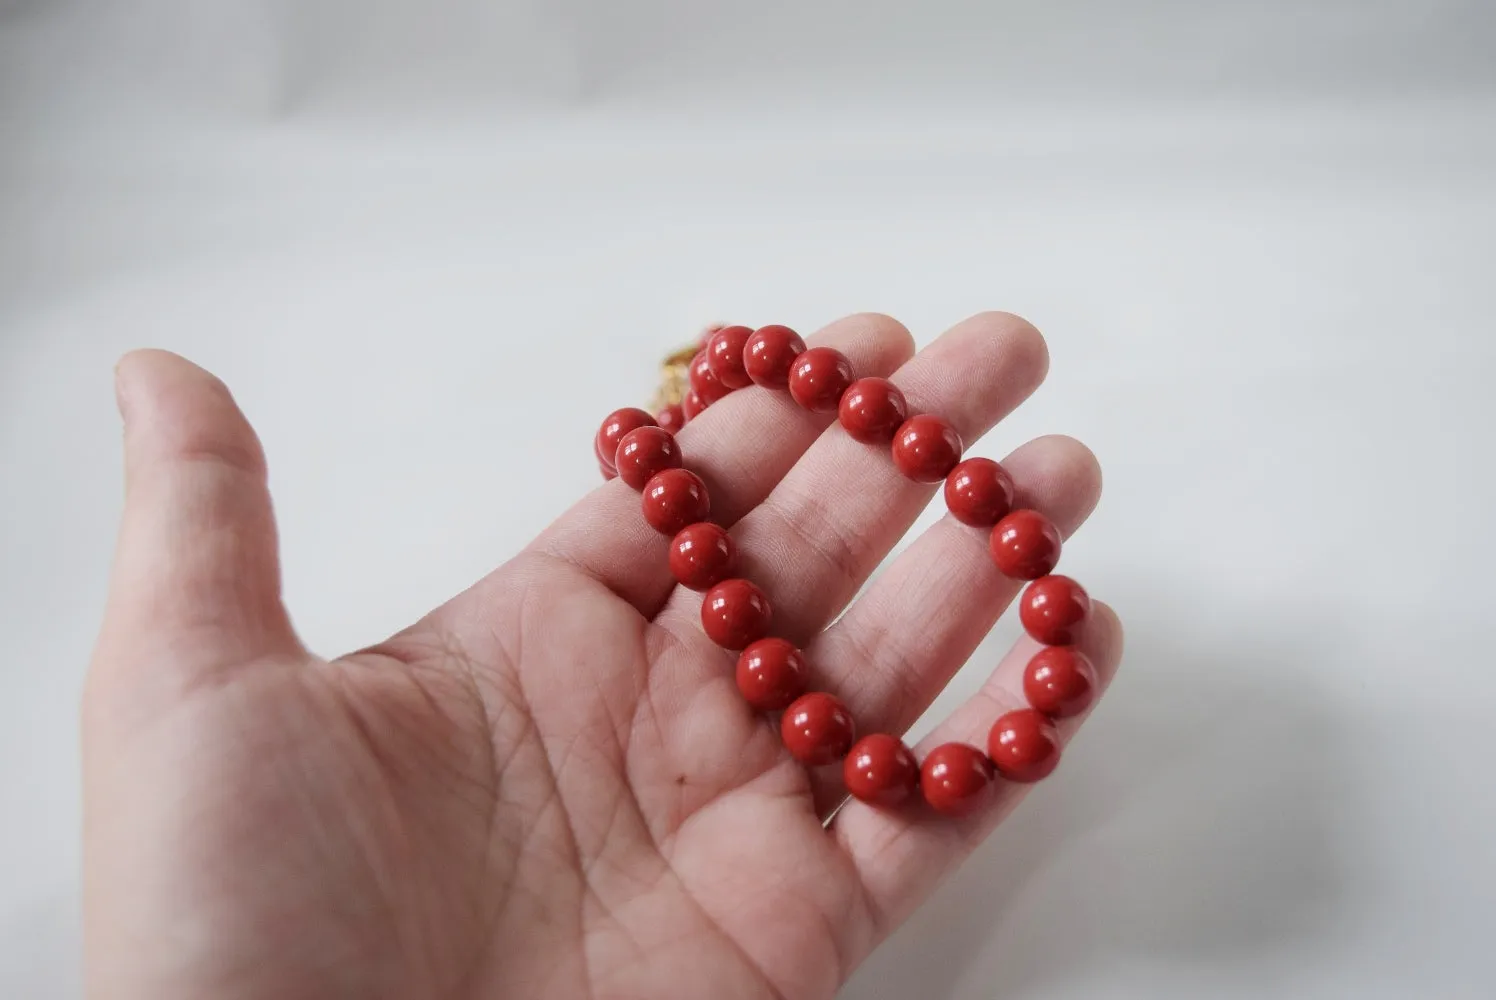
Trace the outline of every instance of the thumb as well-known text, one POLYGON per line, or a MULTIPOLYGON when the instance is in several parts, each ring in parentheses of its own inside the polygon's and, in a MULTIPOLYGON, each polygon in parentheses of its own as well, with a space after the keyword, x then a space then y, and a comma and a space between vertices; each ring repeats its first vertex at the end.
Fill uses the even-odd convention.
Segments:
POLYGON ((124 428, 126 498, 96 669, 130 669, 131 664, 150 663, 193 672, 188 681, 253 660, 302 653, 281 600, 277 541, 263 452, 257 437, 221 380, 170 352, 150 350, 126 354, 116 369, 116 390, 124 428))

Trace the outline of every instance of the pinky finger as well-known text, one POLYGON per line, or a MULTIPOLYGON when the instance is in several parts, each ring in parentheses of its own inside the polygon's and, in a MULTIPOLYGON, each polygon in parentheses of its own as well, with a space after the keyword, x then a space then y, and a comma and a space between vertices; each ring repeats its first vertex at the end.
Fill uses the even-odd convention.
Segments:
MULTIPOLYGON (((876 924, 884 933, 899 925, 1014 810, 1032 786, 997 778, 987 802, 974 813, 957 820, 936 814, 921 802, 895 810, 883 810, 849 799, 830 824, 833 834, 858 871, 876 924)), ((1026 706, 1022 677, 1028 661, 1041 647, 1025 635, 1014 646, 982 687, 914 749, 921 761, 934 747, 951 742, 966 743, 985 750, 988 730, 1001 714, 1026 706)), ((1115 674, 1123 650, 1123 628, 1113 609, 1098 601, 1078 648, 1093 662, 1098 676, 1097 702, 1115 674)), ((1056 722, 1062 744, 1068 744, 1091 710, 1081 716, 1056 722)), ((1053 780, 1063 780, 1063 761, 1053 780)))

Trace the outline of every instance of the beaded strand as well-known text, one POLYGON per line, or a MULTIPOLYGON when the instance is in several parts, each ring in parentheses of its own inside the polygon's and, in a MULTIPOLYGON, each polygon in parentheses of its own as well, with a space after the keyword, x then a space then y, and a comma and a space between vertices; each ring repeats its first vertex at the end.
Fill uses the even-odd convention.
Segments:
POLYGON ((1093 664, 1074 647, 1092 607, 1088 594, 1073 578, 1054 574, 1062 549, 1060 532, 1046 516, 1031 509, 1014 509, 1014 482, 1000 464, 985 458, 962 459, 962 437, 947 420, 932 414, 910 414, 904 394, 887 378, 854 378, 849 358, 831 347, 808 347, 792 328, 772 324, 755 330, 730 325, 709 331, 692 354, 681 352, 666 363, 684 368, 690 389, 677 399, 662 399, 655 415, 638 408, 620 409, 606 417, 593 440, 603 477, 617 477, 642 494, 642 514, 653 528, 670 537, 669 568, 680 585, 703 593, 701 619, 704 632, 718 646, 739 653, 734 679, 745 701, 758 712, 780 712, 780 737, 793 758, 811 768, 842 761, 845 786, 856 799, 881 807, 895 807, 919 792, 931 807, 946 815, 962 816, 982 803, 996 778, 1031 783, 1050 775, 1060 760, 1060 740, 1053 721, 1082 714, 1092 703, 1098 682, 1093 664), (808 690, 809 671, 801 651, 784 639, 769 636, 773 609, 761 588, 737 575, 737 546, 725 528, 709 521, 710 501, 704 481, 686 469, 674 433, 724 396, 752 385, 786 391, 805 410, 837 413, 840 426, 858 442, 887 445, 896 468, 913 482, 942 483, 947 510, 959 523, 989 531, 989 553, 1004 576, 1030 582, 1018 600, 1020 621, 1028 634, 1044 646, 1026 665, 1022 688, 1030 707, 1005 713, 991 726, 985 750, 958 742, 935 747, 920 764, 903 740, 880 732, 859 738, 847 705, 830 693, 808 690))

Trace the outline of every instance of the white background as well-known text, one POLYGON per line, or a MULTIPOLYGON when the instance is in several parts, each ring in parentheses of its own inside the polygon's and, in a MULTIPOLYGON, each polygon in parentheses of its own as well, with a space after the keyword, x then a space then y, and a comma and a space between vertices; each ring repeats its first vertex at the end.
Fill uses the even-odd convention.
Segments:
MULTIPOLYGON (((288 598, 304 638, 327 654, 380 638, 494 566, 595 481, 589 436, 602 412, 646 397, 657 357, 712 319, 813 328, 846 311, 877 309, 901 317, 924 343, 968 312, 1000 307, 1026 314, 1050 337, 1050 384, 976 450, 996 456, 1037 432, 1070 432, 1094 446, 1106 470, 1107 497, 1066 553, 1067 567, 1119 609, 1130 630, 1124 674, 1056 777, 845 989, 847 998, 1210 997, 1487 997, 1496 992, 1495 664, 1491 655, 1496 344, 1496 17, 1480 3, 1137 3, 502 3, 0 0, 0 874, 0 997, 66 997, 78 991, 76 700, 101 606, 121 487, 110 366, 130 346, 173 347, 215 370, 232 385, 266 442, 282 527, 288 598)), ((1006 623, 954 683, 935 715, 977 684, 1015 631, 1006 623)))

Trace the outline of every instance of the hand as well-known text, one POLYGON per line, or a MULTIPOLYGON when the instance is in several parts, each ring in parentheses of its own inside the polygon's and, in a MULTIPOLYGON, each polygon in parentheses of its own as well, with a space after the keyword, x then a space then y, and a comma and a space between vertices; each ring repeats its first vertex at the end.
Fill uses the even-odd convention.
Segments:
MULTIPOLYGON (((702 635, 697 594, 672 586, 663 539, 641 520, 638 495, 618 480, 596 488, 513 560, 408 629, 376 647, 326 661, 300 645, 281 602, 275 532, 261 446, 222 384, 186 361, 164 352, 135 352, 120 362, 117 387, 125 426, 127 497, 108 609, 84 696, 86 978, 91 998, 330 998, 827 997, 1015 805, 1025 789, 1001 782, 989 808, 957 822, 916 803, 888 812, 842 801, 837 767, 809 773, 782 751, 774 723, 744 706, 732 681, 731 658, 702 635)), ((991 566, 983 534, 947 518, 923 534, 836 620, 934 492, 901 478, 882 449, 861 445, 780 394, 753 388, 727 397, 680 433, 687 461, 710 484, 715 520, 733 526, 749 575, 775 604, 775 631, 805 648, 815 687, 836 693, 851 706, 862 732, 904 732, 963 664, 1019 589, 991 566)), ((1048 366, 1044 341, 1028 323, 1002 313, 965 320, 916 357, 907 330, 884 316, 850 316, 814 338, 848 353, 859 375, 894 375, 914 409, 945 414, 970 443, 1037 388, 1048 366)), ((1028 443, 1006 459, 1023 505, 1044 510, 1068 533, 1099 499, 1099 469, 1083 445, 1055 436, 1028 443)), ((992 719, 1022 702, 1020 671, 1034 647, 1025 638, 917 752, 952 739, 983 745, 992 719)), ((1121 629, 1110 610, 1098 606, 1084 644, 1106 683, 1120 657, 1121 629)))

